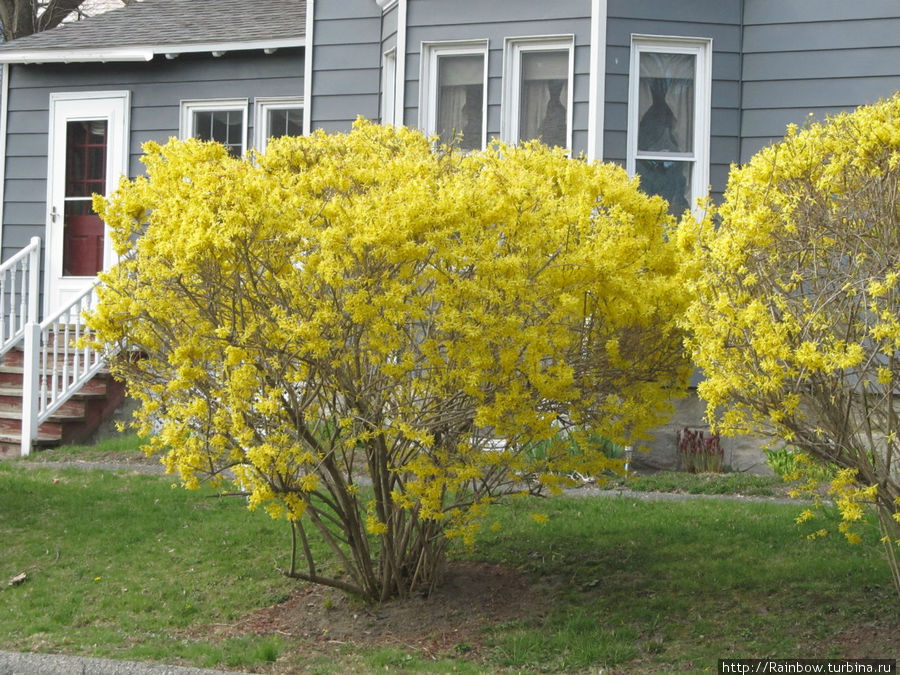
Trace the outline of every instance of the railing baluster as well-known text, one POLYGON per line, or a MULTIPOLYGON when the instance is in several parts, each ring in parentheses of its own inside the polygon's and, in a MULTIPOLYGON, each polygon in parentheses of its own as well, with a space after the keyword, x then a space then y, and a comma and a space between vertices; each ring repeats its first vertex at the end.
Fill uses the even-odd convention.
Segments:
MULTIPOLYGON (((7 317, 6 306, 7 302, 6 293, 7 285, 6 281, 9 274, 8 270, 3 270, 0 276, 0 346, 6 342, 7 329, 7 317)), ((10 334, 13 334, 15 331, 14 327, 10 326, 10 334)))
POLYGON ((16 327, 17 331, 24 326, 27 320, 28 297, 29 291, 28 284, 29 280, 28 269, 29 258, 24 258, 20 262, 19 269, 21 276, 20 283, 19 304, 20 302, 19 318, 16 327))

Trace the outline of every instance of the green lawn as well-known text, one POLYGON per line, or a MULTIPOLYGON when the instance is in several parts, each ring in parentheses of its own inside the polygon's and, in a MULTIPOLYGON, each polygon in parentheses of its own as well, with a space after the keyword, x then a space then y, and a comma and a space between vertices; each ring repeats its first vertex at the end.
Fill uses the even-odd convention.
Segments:
POLYGON ((434 656, 395 644, 372 647, 305 643, 274 632, 215 638, 205 627, 232 623, 252 610, 282 602, 297 585, 278 572, 287 564, 288 529, 261 513, 247 513, 242 501, 172 488, 172 477, 40 467, 5 461, 0 468, 0 649, 74 653, 126 659, 162 660, 266 672, 423 672, 597 672, 714 672, 719 657, 824 657, 849 655, 847 634, 888 635, 865 646, 871 657, 896 658, 900 624, 889 572, 881 551, 875 546, 851 547, 838 540, 806 541, 793 522, 799 506, 724 500, 652 501, 616 496, 516 500, 489 513, 475 553, 455 552, 455 558, 499 565, 519 572, 529 585, 535 609, 514 620, 481 627, 476 650, 463 643, 434 656), (25 571, 26 582, 7 587, 7 581, 25 571), (542 526, 529 516, 536 511, 549 516, 542 526))

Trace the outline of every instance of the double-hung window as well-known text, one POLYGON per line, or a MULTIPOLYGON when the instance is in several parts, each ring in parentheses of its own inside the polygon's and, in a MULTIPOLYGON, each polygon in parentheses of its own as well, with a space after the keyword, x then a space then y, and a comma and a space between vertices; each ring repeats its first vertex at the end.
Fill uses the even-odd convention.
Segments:
POLYGON ((275 97, 271 98, 256 98, 254 102, 255 136, 255 148, 261 152, 265 151, 268 140, 285 136, 299 136, 303 134, 303 102, 301 97, 275 97))
POLYGON ((571 147, 573 71, 573 36, 534 38, 510 38, 505 41, 501 136, 506 141, 516 143, 523 140, 538 139, 550 146, 571 147))
POLYGON ((247 115, 248 103, 247 99, 221 99, 215 100, 181 101, 181 119, 180 132, 181 138, 196 138, 202 140, 214 140, 225 146, 232 155, 239 157, 244 153, 247 147, 247 115))
POLYGON ((669 202, 671 212, 677 214, 694 207, 697 199, 705 196, 708 188, 709 160, 711 70, 710 65, 711 41, 707 39, 647 36, 632 36, 629 84, 627 149, 627 169, 630 174, 639 174, 644 191, 662 196, 669 202))
POLYGON ((486 128, 487 76, 487 41, 427 43, 422 44, 422 62, 420 80, 420 127, 429 135, 439 135, 441 142, 450 143, 458 140, 460 148, 466 150, 479 150, 485 146, 486 128))
POLYGON ((382 63, 382 88, 381 111, 381 123, 387 125, 392 125, 396 123, 396 106, 397 100, 396 93, 397 61, 397 48, 393 48, 383 54, 382 63))

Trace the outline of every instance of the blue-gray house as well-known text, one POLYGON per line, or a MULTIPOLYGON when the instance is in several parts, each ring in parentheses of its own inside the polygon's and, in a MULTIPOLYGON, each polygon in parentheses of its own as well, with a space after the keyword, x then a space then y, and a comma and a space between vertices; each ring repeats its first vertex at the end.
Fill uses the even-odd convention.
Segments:
MULTIPOLYGON (((141 143, 175 136, 219 139, 237 155, 278 135, 309 133, 311 129, 347 130, 359 114, 386 123, 414 126, 446 137, 461 134, 463 147, 479 148, 495 136, 511 142, 538 137, 589 158, 614 161, 641 175, 644 188, 665 195, 677 212, 708 192, 722 193, 730 164, 747 160, 758 148, 783 135, 786 124, 872 102, 900 90, 900 3, 890 0, 498 0, 147 0, 1 46, 2 82, 0 102, 0 248, 6 261, 39 236, 41 302, 36 312, 46 317, 72 304, 114 260, 102 223, 90 210, 90 194, 109 191, 121 174, 138 175, 141 143)), ((3 333, 16 333, 15 323, 5 317, 3 333)))

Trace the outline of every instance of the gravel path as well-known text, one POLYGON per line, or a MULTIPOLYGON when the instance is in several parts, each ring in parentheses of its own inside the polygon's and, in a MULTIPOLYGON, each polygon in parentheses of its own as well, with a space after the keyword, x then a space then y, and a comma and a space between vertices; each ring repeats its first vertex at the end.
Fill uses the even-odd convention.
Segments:
MULTIPOLYGON (((734 494, 700 494, 636 491, 624 488, 604 488, 589 484, 564 490, 564 493, 570 496, 627 498, 645 501, 673 501, 697 499, 704 500, 725 500, 790 504, 799 504, 805 501, 787 497, 757 496, 734 494)), ((75 468, 86 470, 103 470, 164 475, 165 467, 159 462, 141 463, 134 463, 110 461, 94 461, 80 460, 61 462, 63 461, 19 460, 18 466, 33 468, 41 467, 58 469, 75 468)), ((360 483, 366 483, 363 478, 360 483)))
POLYGON ((234 675, 233 672, 142 663, 103 659, 51 654, 19 653, 0 651, 0 675, 234 675))

